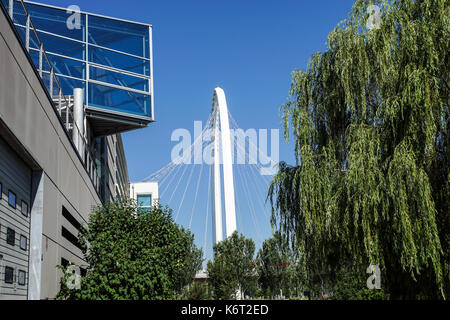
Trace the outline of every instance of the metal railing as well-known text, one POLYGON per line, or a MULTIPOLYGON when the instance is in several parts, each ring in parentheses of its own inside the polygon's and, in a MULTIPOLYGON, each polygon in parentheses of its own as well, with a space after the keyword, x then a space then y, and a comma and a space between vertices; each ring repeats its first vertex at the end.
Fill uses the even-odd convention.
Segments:
MULTIPOLYGON (((86 135, 81 131, 76 122, 74 117, 73 110, 74 103, 73 96, 68 96, 64 95, 62 88, 56 75, 52 64, 45 50, 23 0, 9 0, 8 13, 14 25, 14 3, 20 3, 22 12, 26 16, 25 37, 25 47, 28 53, 30 53, 30 31, 34 33, 39 47, 39 62, 37 70, 44 83, 49 93, 52 98, 52 102, 57 111, 60 118, 64 124, 64 128, 75 145, 78 153, 81 158, 93 184, 98 192, 100 188, 99 178, 97 171, 97 167, 91 146, 86 135), (43 72, 45 62, 48 66, 49 72, 43 72)), ((4 4, 0 0, 0 5, 4 4)))

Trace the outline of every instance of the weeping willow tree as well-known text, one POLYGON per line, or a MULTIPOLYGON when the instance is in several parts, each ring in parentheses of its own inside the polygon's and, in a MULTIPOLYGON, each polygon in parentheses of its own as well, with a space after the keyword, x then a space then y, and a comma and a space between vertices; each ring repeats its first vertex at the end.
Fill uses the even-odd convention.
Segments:
POLYGON ((449 292, 450 273, 449 154, 449 61, 450 19, 448 2, 444 0, 406 0, 378 1, 356 0, 348 19, 342 22, 329 34, 326 51, 313 55, 306 69, 293 72, 289 100, 281 109, 286 141, 292 134, 295 141, 296 166, 289 166, 282 162, 270 186, 268 196, 272 206, 272 224, 288 236, 299 252, 303 264, 310 279, 322 274, 331 274, 345 268, 367 278, 366 270, 369 265, 380 265, 383 289, 393 298, 444 298, 449 292), (371 5, 377 5, 381 10, 380 24, 375 28, 367 28, 371 5))

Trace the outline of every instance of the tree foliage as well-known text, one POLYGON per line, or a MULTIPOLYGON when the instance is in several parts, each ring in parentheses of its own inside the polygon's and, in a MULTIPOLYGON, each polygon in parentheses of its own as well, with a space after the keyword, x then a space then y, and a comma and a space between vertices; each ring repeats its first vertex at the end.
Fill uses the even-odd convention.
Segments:
POLYGON ((183 295, 183 299, 188 300, 211 300, 212 296, 208 286, 207 282, 202 283, 198 282, 193 282, 191 286, 185 291, 183 295))
POLYGON ((174 223, 171 210, 158 205, 147 211, 137 209, 134 200, 123 200, 98 207, 90 217, 87 228, 83 228, 79 235, 79 241, 84 247, 85 259, 90 266, 85 277, 81 277, 81 288, 77 290, 69 290, 66 284, 68 274, 61 279, 61 290, 57 296, 61 299, 124 299, 128 300, 157 299, 175 299, 184 286, 192 282, 195 274, 201 267, 202 261, 202 253, 194 244, 194 238, 192 234, 174 223))
POLYGON ((382 285, 392 298, 442 298, 449 294, 450 273, 449 258, 450 251, 449 178, 449 41, 450 23, 448 0, 402 0, 382 1, 356 0, 348 19, 344 21, 329 34, 326 52, 314 53, 306 70, 293 71, 289 100, 282 108, 286 140, 293 133, 297 166, 282 164, 269 189, 269 196, 272 206, 272 223, 289 236, 299 250, 300 258, 310 278, 322 273, 336 273, 343 264, 353 272, 363 275, 369 264, 379 265, 382 270, 382 285), (368 5, 379 5, 382 14, 380 27, 369 30, 365 25, 369 16, 368 5))
POLYGON ((231 236, 224 240, 213 245, 214 257, 214 262, 208 261, 207 266, 207 270, 209 277, 209 282, 213 290, 216 299, 234 299, 239 290, 241 297, 252 296, 256 290, 257 276, 254 257, 255 249, 255 245, 252 239, 239 235, 236 230, 231 236))
POLYGON ((290 247, 288 242, 278 230, 274 235, 274 236, 264 241, 257 255, 258 278, 259 286, 266 297, 273 298, 281 294, 284 296, 288 297, 292 294, 298 294, 298 288, 301 283, 301 275, 298 269, 297 262, 297 257, 290 247))

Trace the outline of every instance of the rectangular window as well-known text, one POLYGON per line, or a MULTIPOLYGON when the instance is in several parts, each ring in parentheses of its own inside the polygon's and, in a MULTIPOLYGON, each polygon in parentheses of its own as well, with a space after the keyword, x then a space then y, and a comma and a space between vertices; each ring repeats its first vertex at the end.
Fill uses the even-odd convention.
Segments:
POLYGON ((81 250, 83 250, 83 249, 79 242, 78 243, 78 238, 68 230, 64 227, 62 227, 62 231, 61 235, 66 239, 72 244, 77 247, 81 250))
POLYGON ((20 238, 20 248, 23 250, 27 250, 27 237, 23 235, 21 235, 20 238))
POLYGON ((69 263, 69 261, 67 259, 63 258, 61 258, 61 264, 63 267, 67 267, 69 263))
POLYGON ((9 189, 8 201, 9 205, 15 209, 16 207, 16 194, 10 190, 9 189))
POLYGON ((15 231, 12 229, 8 227, 7 230, 7 244, 14 246, 15 244, 15 231))
POLYGON ((25 285, 26 283, 26 272, 22 270, 19 270, 18 277, 18 284, 21 285, 25 285))
POLYGON ((24 201, 22 201, 21 210, 22 214, 27 217, 28 217, 28 204, 24 201))
POLYGON ((2 183, 0 183, 0 199, 2 199, 2 183))
POLYGON ((138 207, 143 209, 147 211, 150 211, 152 206, 152 195, 150 194, 142 194, 137 196, 137 201, 138 207))
POLYGON ((4 282, 10 284, 12 284, 14 279, 14 269, 10 267, 5 267, 5 273, 4 282))
POLYGON ((82 229, 81 228, 81 225, 75 217, 63 206, 62 209, 62 216, 66 219, 67 219, 69 223, 70 223, 78 230, 82 229))

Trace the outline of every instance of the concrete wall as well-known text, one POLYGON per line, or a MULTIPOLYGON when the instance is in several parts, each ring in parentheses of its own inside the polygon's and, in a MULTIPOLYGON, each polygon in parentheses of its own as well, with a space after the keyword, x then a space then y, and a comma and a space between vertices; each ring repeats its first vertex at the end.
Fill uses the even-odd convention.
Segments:
MULTIPOLYGON (((76 234, 76 229, 61 215, 63 206, 80 222, 86 222, 93 206, 100 204, 100 199, 82 163, 62 126, 41 82, 11 26, 1 10, 0 12, 0 134, 34 170, 33 193, 36 197, 31 209, 31 233, 39 233, 39 216, 42 220, 41 231, 41 243, 31 243, 30 261, 30 270, 40 264, 40 275, 30 273, 30 277, 40 277, 38 292, 29 298, 54 298, 58 290, 59 274, 55 266, 61 263, 61 257, 77 264, 83 264, 81 251, 61 235, 62 226, 76 234), (42 261, 38 262, 40 251, 42 261)), ((36 291, 36 286, 30 292, 36 291)))

